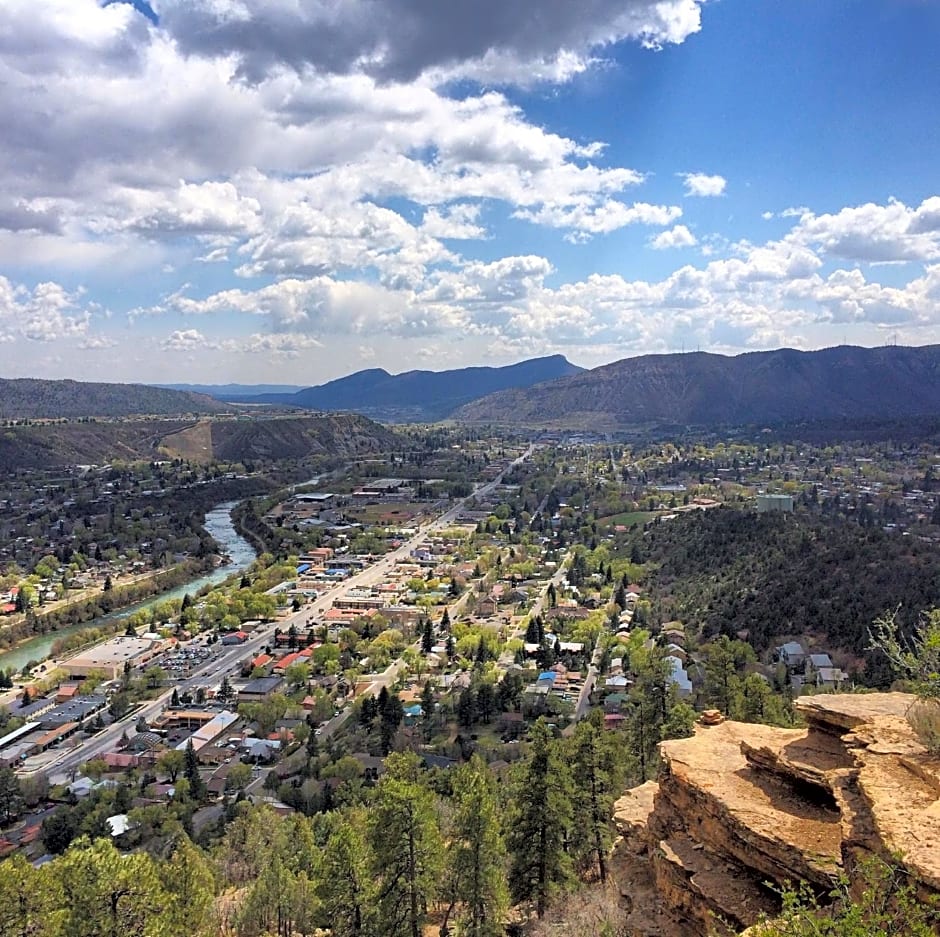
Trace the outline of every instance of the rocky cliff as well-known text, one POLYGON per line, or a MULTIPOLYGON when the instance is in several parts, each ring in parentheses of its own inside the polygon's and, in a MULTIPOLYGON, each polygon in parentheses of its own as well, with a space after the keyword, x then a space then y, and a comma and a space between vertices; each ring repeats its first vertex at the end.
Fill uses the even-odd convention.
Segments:
POLYGON ((619 836, 611 866, 629 906, 627 925, 634 937, 674 934, 678 937, 737 932, 779 907, 774 889, 786 882, 807 881, 821 893, 827 891, 844 870, 850 877, 859 859, 867 855, 896 856, 924 892, 940 893, 940 759, 929 756, 915 738, 904 716, 914 698, 896 694, 816 696, 796 701, 808 727, 800 730, 730 722, 698 727, 695 737, 663 743, 660 778, 628 792, 615 805, 619 836))

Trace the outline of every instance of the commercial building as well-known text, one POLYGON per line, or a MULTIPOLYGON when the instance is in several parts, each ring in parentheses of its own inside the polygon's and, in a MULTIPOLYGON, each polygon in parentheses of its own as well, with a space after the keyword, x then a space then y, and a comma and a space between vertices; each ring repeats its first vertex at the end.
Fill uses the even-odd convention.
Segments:
POLYGON ((59 666, 72 677, 84 677, 93 672, 103 672, 108 679, 117 679, 122 676, 126 664, 135 667, 143 666, 161 651, 161 643, 136 637, 120 636, 88 649, 62 662, 59 666))

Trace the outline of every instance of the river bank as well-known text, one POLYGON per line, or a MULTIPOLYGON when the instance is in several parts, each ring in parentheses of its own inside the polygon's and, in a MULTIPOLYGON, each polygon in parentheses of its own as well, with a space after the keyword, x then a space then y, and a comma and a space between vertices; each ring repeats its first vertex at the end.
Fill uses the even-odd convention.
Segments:
POLYGON ((107 628, 139 611, 168 600, 181 599, 188 593, 192 595, 208 586, 213 586, 247 569, 257 556, 254 548, 236 531, 230 514, 238 502, 224 502, 206 514, 204 527, 230 561, 202 575, 159 591, 137 601, 82 622, 78 622, 23 640, 7 651, 0 653, 0 669, 19 671, 30 662, 39 662, 49 658, 54 642, 83 630, 101 627, 107 628))

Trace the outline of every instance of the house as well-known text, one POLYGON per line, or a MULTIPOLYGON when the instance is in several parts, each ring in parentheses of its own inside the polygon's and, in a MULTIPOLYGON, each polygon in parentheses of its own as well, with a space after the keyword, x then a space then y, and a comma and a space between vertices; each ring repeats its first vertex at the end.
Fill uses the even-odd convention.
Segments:
POLYGON ((806 656, 805 650, 799 642, 791 641, 780 646, 775 649, 775 657, 789 669, 792 670, 797 669, 803 666, 806 656))
POLYGON ((822 667, 817 670, 815 675, 817 688, 829 690, 839 690, 848 679, 848 674, 839 668, 833 667, 822 667))
POLYGON ((812 676, 814 672, 822 668, 831 668, 833 663, 828 653, 816 653, 809 654, 805 661, 804 672, 806 676, 812 676))
POLYGON ((671 668, 671 673, 667 675, 667 681, 672 685, 676 686, 679 696, 684 699, 692 695, 692 683, 683 665, 683 661, 676 657, 672 656, 667 656, 663 659, 671 668))
POLYGON ((109 828, 112 838, 116 838, 128 832, 130 828, 130 822, 127 814, 118 814, 108 817, 105 821, 109 828))

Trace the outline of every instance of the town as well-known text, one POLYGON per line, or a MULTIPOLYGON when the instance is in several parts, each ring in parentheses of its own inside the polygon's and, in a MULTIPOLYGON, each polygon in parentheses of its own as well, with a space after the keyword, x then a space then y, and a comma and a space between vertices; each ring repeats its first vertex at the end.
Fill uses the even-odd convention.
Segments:
MULTIPOLYGON (((658 741, 688 733, 702 708, 749 720, 791 725, 795 697, 877 683, 877 670, 866 672, 860 641, 790 622, 727 621, 724 627, 684 613, 681 583, 658 581, 671 561, 654 560, 676 530, 690 544, 702 523, 758 525, 764 538, 819 535, 827 525, 871 539, 874 529, 903 552, 940 537, 932 448, 745 443, 631 445, 580 437, 516 440, 452 434, 420 449, 421 458, 392 454, 334 468, 313 481, 242 500, 233 515, 264 551, 253 564, 181 598, 158 600, 117 620, 117 630, 81 629, 56 643, 48 658, 7 673, 0 744, 2 849, 42 864, 86 830, 104 828, 123 849, 159 839, 178 823, 206 843, 223 831, 234 803, 246 799, 312 815, 358 798, 381 777, 390 751, 414 751, 428 770, 446 770, 479 755, 497 776, 508 776, 538 720, 563 737, 592 713, 632 751, 639 781, 653 775, 658 741)), ((61 592, 63 578, 104 593, 103 579, 134 570, 139 554, 83 537, 101 527, 96 515, 77 512, 70 527, 50 522, 47 542, 21 513, 7 523, 8 554, 30 542, 33 556, 89 557, 86 571, 42 560, 7 595, 61 592)), ((76 475, 78 491, 111 476, 131 489, 143 483, 128 466, 76 475)), ((245 484, 244 468, 217 474, 223 482, 245 484)))

